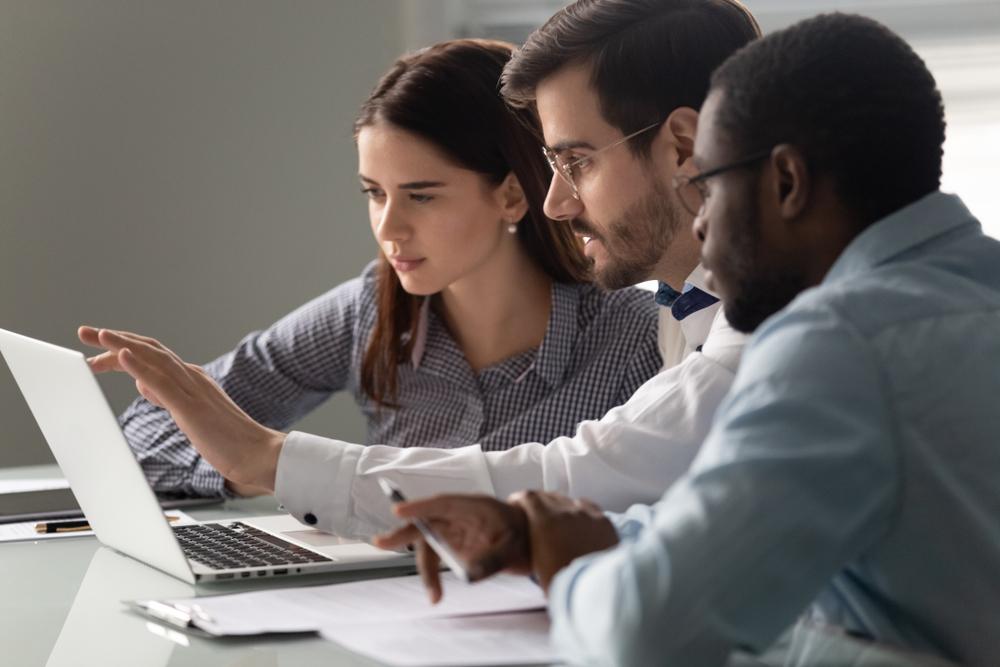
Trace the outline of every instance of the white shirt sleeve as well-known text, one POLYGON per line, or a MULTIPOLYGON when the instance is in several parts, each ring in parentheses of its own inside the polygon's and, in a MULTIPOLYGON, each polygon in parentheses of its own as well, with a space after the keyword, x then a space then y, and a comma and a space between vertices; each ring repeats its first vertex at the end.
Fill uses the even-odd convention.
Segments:
POLYGON ((601 420, 583 422, 573 437, 561 437, 549 443, 526 443, 502 452, 483 452, 478 445, 449 449, 365 446, 294 432, 287 437, 278 462, 275 493, 287 510, 296 517, 320 529, 347 537, 367 538, 396 524, 376 480, 379 476, 393 480, 410 499, 441 493, 482 493, 504 498, 513 492, 533 488, 588 498, 607 510, 622 511, 635 502, 653 502, 688 468, 708 432, 715 412, 734 379, 745 337, 731 329, 720 312, 700 352, 688 356, 683 362, 652 377, 623 405, 608 412, 601 420))

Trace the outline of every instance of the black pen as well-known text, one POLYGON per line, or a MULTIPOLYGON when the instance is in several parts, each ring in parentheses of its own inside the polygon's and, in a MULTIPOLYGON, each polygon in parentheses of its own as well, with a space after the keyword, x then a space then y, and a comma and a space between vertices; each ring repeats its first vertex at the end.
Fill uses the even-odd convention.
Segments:
MULTIPOLYGON (((66 521, 44 522, 36 524, 35 529, 36 533, 41 534, 47 534, 88 531, 92 529, 88 521, 84 519, 82 520, 72 520, 66 521)), ((172 516, 167 516, 167 521, 172 522, 177 521, 180 517, 172 516)))
POLYGON ((88 520, 76 520, 38 523, 35 527, 36 533, 43 534, 47 534, 69 532, 86 531, 91 529, 88 520))

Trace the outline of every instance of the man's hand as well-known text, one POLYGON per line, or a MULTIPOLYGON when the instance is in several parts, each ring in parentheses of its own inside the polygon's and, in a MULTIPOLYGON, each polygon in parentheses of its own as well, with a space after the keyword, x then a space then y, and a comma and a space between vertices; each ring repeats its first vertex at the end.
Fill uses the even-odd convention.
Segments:
POLYGON ((118 371, 127 373, 135 379, 138 392, 152 403, 167 410, 198 452, 229 481, 230 488, 238 492, 254 491, 261 493, 273 491, 278 457, 285 436, 256 422, 232 401, 218 385, 200 366, 186 363, 157 340, 132 333, 81 326, 77 333, 82 343, 107 350, 87 361, 94 372, 118 371))
MULTIPOLYGON (((447 543, 466 566, 471 580, 476 581, 504 570, 525 574, 530 573, 527 518, 522 510, 488 496, 470 495, 440 495, 424 499, 396 504, 393 509, 396 516, 405 519, 422 519, 447 543)), ((411 544, 415 546, 419 570, 432 602, 439 602, 442 594, 439 571, 440 559, 424 540, 415 525, 409 524, 390 533, 376 537, 373 544, 389 550, 411 544)))
MULTIPOLYGON (((420 518, 427 522, 466 564, 471 580, 476 581, 501 571, 525 574, 533 573, 546 591, 556 573, 577 557, 609 548, 618 543, 617 532, 597 506, 587 500, 573 500, 557 494, 531 491, 512 496, 508 504, 487 496, 467 495, 444 495, 395 505, 394 514, 403 519, 420 518)), ((420 572, 433 603, 439 601, 442 593, 439 575, 440 560, 422 538, 416 527, 411 524, 374 539, 375 546, 390 549, 410 544, 415 545, 420 572)))
POLYGON ((531 569, 540 584, 547 593, 552 580, 558 572, 580 556, 610 548, 619 543, 617 532, 598 506, 587 500, 573 499, 554 493, 535 491, 527 491, 513 495, 509 500, 512 506, 521 508, 526 514, 529 526, 529 540, 531 547, 531 569))

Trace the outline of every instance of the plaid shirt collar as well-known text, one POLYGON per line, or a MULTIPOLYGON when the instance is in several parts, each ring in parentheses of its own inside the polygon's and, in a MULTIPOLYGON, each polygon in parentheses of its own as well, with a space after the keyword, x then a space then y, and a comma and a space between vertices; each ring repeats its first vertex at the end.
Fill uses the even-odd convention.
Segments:
POLYGON ((411 355, 411 365, 421 371, 483 385, 487 388, 494 385, 520 381, 528 372, 534 372, 552 388, 561 383, 574 348, 578 333, 577 321, 580 296, 578 286, 553 281, 551 291, 551 308, 549 320, 542 342, 537 349, 513 356, 481 371, 477 376, 468 365, 462 352, 442 321, 429 307, 431 297, 425 298, 420 311, 418 328, 411 355))

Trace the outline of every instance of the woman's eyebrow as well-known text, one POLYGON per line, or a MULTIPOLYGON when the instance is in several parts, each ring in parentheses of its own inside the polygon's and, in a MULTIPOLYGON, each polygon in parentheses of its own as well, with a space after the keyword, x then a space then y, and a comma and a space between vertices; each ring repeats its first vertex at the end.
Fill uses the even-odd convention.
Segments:
MULTIPOLYGON (((401 184, 398 187, 402 189, 414 190, 445 186, 446 182, 436 181, 414 181, 401 184)), ((360 180, 373 185, 378 185, 378 182, 359 173, 358 175, 360 180)))
POLYGON ((399 185, 399 189, 407 189, 411 190, 418 189, 422 189, 445 186, 445 182, 435 181, 413 181, 415 182, 410 182, 399 185))

